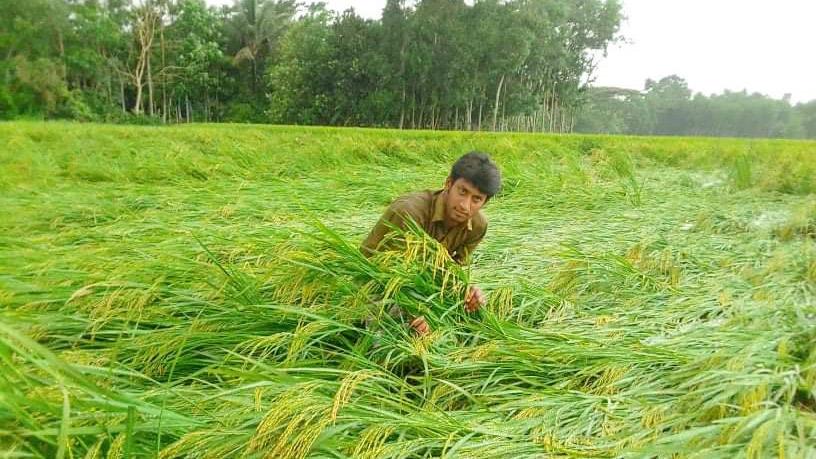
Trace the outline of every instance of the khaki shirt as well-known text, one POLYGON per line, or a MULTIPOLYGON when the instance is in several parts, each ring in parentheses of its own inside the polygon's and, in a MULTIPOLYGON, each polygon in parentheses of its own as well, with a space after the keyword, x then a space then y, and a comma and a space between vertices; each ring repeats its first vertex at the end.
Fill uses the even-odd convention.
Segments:
POLYGON ((444 196, 444 190, 435 191, 427 190, 422 192, 411 193, 397 198, 386 210, 368 236, 363 242, 361 248, 364 254, 369 255, 378 249, 385 235, 391 230, 389 224, 402 229, 406 227, 407 217, 411 218, 431 236, 442 244, 447 250, 453 260, 460 264, 468 263, 470 255, 486 234, 487 226, 487 221, 481 210, 466 222, 446 230, 444 222, 445 213, 444 196))

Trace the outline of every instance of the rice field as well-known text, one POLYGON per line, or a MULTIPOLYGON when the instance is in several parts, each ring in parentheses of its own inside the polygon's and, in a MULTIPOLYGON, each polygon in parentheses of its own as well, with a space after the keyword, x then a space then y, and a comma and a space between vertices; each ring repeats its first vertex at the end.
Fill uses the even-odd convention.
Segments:
POLYGON ((620 458, 814 458, 816 449, 816 142, 724 139, 532 135, 224 125, 133 127, 61 123, 13 122, 0 125, 0 457, 73 458, 620 458), (491 224, 470 268, 461 269, 420 232, 406 232, 404 251, 362 258, 357 247, 391 199, 404 192, 441 187, 454 159, 473 148, 490 152, 504 173, 504 190, 483 209, 491 224), (419 338, 383 312, 394 305, 428 316, 433 332, 419 338), (469 283, 483 287, 489 303, 475 315, 463 312, 463 294, 469 283))

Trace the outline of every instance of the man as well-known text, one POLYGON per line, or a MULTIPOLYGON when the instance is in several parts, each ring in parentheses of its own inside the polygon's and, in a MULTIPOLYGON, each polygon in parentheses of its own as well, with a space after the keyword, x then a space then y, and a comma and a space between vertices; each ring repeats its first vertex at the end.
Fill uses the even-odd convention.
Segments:
MULTIPOLYGON (((411 193, 397 198, 388 208, 362 244, 361 249, 365 255, 370 255, 379 248, 386 234, 394 227, 405 229, 407 220, 412 219, 430 235, 444 246, 454 261, 460 264, 467 264, 473 251, 486 234, 487 221, 480 209, 500 190, 501 180, 499 169, 487 154, 474 151, 466 154, 455 162, 442 190, 411 193)), ((473 286, 467 290, 465 310, 472 313, 485 303, 484 293, 477 287, 473 286)), ((413 319, 410 325, 418 334, 424 335, 430 332, 429 326, 421 315, 413 319)))

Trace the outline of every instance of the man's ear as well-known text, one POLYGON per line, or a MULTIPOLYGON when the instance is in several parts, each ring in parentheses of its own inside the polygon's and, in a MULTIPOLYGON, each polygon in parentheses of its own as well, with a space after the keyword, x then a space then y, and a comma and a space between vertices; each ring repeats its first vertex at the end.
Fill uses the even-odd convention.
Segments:
POLYGON ((449 190, 452 186, 453 182, 450 176, 448 176, 445 181, 444 185, 444 189, 447 190, 449 190))

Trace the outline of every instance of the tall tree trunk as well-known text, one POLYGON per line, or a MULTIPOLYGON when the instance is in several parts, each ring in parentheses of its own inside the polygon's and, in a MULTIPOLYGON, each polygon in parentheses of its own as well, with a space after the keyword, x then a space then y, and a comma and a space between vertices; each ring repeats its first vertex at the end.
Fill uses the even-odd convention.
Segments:
POLYGON ((112 105, 113 103, 112 89, 111 78, 110 73, 108 73, 107 72, 105 81, 107 101, 108 105, 112 105))
POLYGON ((399 129, 403 130, 404 126, 405 114, 406 92, 405 84, 403 81, 403 83, 400 108, 400 114, 399 129))
POLYGON ((400 49, 400 80, 402 88, 400 119, 400 129, 403 129, 404 125, 405 112, 406 92, 406 80, 405 75, 406 61, 406 57, 408 41, 408 35, 405 30, 404 24, 401 28, 402 34, 402 39, 400 49))
POLYGON ((162 118, 165 125, 168 121, 168 113, 166 88, 167 80, 165 71, 166 67, 166 44, 164 36, 164 21, 160 21, 160 38, 161 60, 162 69, 161 70, 162 99, 162 118))
MULTIPOLYGON (((510 124, 506 117, 505 113, 506 103, 503 101, 507 98, 503 96, 505 95, 507 91, 505 90, 503 95, 502 96, 501 113, 500 120, 501 118, 502 122, 500 125, 500 130, 510 130, 510 124)), ((505 88, 506 90, 506 85, 505 88)))
POLYGON ((120 76, 119 80, 120 84, 120 97, 122 112, 125 113, 127 112, 126 105, 124 87, 124 81, 123 77, 120 76))
POLYGON ((65 60, 65 55, 64 40, 62 32, 58 27, 57 29, 58 45, 60 60, 60 70, 61 74, 60 76, 68 85, 67 78, 67 68, 65 60))
POLYGON ((466 124, 466 130, 470 131, 471 129, 472 131, 472 118, 473 100, 471 97, 468 101, 468 103, 465 116, 466 124))
POLYGON ((142 108, 143 76, 143 62, 140 58, 137 64, 136 70, 133 76, 134 85, 136 89, 136 98, 134 104, 133 112, 137 115, 141 113, 142 108))
POLYGON ((480 93, 478 115, 477 126, 477 130, 480 131, 482 130, 483 106, 485 97, 485 89, 481 87, 480 93))
POLYGON ((496 131, 498 113, 501 90, 505 80, 505 75, 502 75, 500 79, 498 84, 497 89, 493 114, 493 122, 492 131, 496 131))
POLYGON ((454 129, 456 130, 460 130, 459 127, 459 106, 457 105, 455 109, 454 122, 454 129))
POLYGON ((252 92, 253 94, 257 94, 256 88, 257 72, 257 67, 254 52, 251 60, 252 62, 252 74, 253 72, 252 81, 252 92))
POLYGON ((556 101, 555 97, 555 93, 553 89, 550 89, 550 98, 548 110, 549 110, 549 125, 548 132, 554 132, 554 122, 556 109, 555 105, 556 101))
POLYGON ((136 97, 134 105, 134 110, 133 108, 134 113, 138 115, 141 114, 142 108, 142 85, 140 81, 136 85, 136 97))
POLYGON ((412 95, 411 116, 411 127, 413 130, 416 126, 415 121, 415 94, 412 90, 412 95))
POLYGON ((220 101, 219 97, 221 80, 220 75, 216 77, 215 106, 216 111, 215 116, 216 121, 221 121, 220 110, 221 104, 220 106, 220 101))
POLYGON ((209 122, 210 120, 210 103, 209 92, 206 88, 205 91, 205 104, 204 108, 205 112, 205 122, 209 122))
POLYGON ((151 117, 154 116, 154 99, 153 84, 151 66, 151 53, 148 53, 146 61, 147 62, 146 69, 147 74, 148 96, 148 102, 149 113, 151 117))
POLYGON ((482 129, 482 120, 483 106, 483 102, 484 101, 480 100, 479 105, 477 123, 477 131, 481 131, 482 129))
MULTIPOLYGON (((138 42, 139 50, 135 71, 131 74, 137 93, 134 105, 134 112, 139 115, 142 111, 142 96, 144 81, 144 73, 149 68, 150 53, 155 33, 155 29, 157 22, 157 16, 150 3, 146 3, 139 12, 134 27, 134 31, 138 42)), ((152 98, 152 81, 148 81, 150 86, 149 90, 152 98)), ((148 70, 148 77, 150 73, 148 70)))

